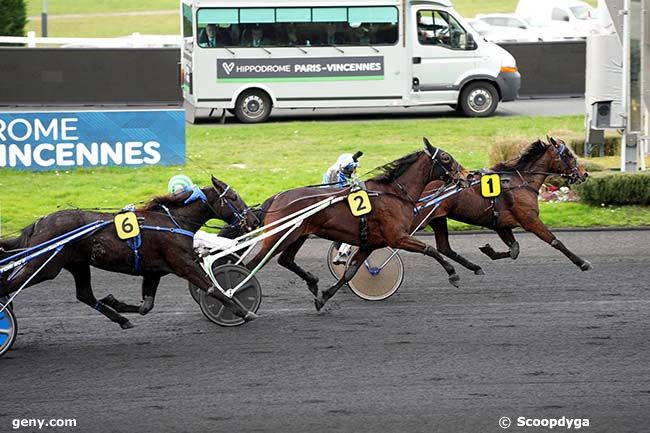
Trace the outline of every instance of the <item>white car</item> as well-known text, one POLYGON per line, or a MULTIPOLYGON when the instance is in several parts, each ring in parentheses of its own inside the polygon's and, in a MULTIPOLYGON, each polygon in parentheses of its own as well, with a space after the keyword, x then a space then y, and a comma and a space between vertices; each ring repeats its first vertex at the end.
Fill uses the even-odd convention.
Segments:
POLYGON ((522 42, 539 42, 538 38, 521 29, 502 27, 491 26, 491 25, 481 20, 473 19, 475 20, 466 20, 472 27, 478 33, 487 41, 495 43, 522 42))
POLYGON ((475 19, 485 22, 493 27, 513 29, 519 29, 525 31, 531 38, 535 38, 540 41, 555 41, 576 39, 583 36, 572 31, 569 25, 564 22, 554 22, 550 20, 545 20, 536 17, 524 18, 515 14, 507 13, 494 13, 492 14, 478 14, 475 19))
POLYGON ((585 38, 598 27, 597 12, 592 6, 583 1, 577 0, 519 0, 515 13, 520 17, 529 18, 533 18, 556 23, 563 23, 571 29, 577 36, 585 38))

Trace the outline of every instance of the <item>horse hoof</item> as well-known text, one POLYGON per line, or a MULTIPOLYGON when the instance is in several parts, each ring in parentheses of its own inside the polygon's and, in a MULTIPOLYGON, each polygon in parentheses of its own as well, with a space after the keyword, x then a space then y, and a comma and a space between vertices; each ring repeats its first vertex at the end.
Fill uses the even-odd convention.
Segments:
POLYGON ((125 320, 127 321, 120 323, 121 328, 124 329, 129 329, 134 327, 134 326, 129 320, 125 320))
POLYGON ((456 274, 453 275, 449 277, 449 281, 451 285, 457 288, 459 287, 459 281, 460 279, 458 275, 456 274))
POLYGON ((153 309, 154 303, 154 298, 151 296, 146 296, 142 303, 138 309, 139 314, 144 316, 145 315, 153 309))
POLYGON ((588 271, 593 269, 593 267, 591 263, 587 261, 585 261, 580 267, 582 271, 588 271))
POLYGON ((325 304, 326 303, 321 300, 317 298, 315 299, 314 300, 314 304, 317 311, 319 313, 324 306, 325 304))
POLYGON ((249 313, 248 311, 244 317, 244 321, 246 322, 250 322, 260 317, 255 313, 251 311, 249 311, 249 313))
POLYGON ((475 275, 485 275, 485 272, 480 268, 474 271, 475 275))

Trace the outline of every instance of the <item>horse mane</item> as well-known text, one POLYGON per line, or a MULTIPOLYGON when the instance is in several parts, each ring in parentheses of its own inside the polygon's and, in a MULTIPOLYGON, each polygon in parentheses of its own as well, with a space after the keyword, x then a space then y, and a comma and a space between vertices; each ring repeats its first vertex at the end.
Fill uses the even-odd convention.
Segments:
POLYGON ((523 149, 518 157, 510 160, 498 163, 491 168, 491 170, 499 171, 517 170, 521 170, 527 167, 531 163, 537 160, 545 152, 549 146, 540 140, 537 140, 523 149))
POLYGON ((381 171, 381 173, 374 177, 368 180, 386 184, 390 183, 401 176, 420 156, 424 151, 416 151, 405 156, 399 159, 379 167, 372 171, 381 171))
POLYGON ((157 196, 153 198, 147 203, 138 209, 144 211, 153 211, 161 205, 171 208, 178 208, 184 206, 184 201, 191 195, 191 191, 186 193, 178 194, 169 194, 165 195, 157 196))
POLYGON ((29 239, 34 233, 37 224, 40 220, 39 220, 22 229, 20 236, 13 238, 0 238, 0 259, 2 259, 10 256, 15 253, 9 251, 20 249, 25 247, 29 239))

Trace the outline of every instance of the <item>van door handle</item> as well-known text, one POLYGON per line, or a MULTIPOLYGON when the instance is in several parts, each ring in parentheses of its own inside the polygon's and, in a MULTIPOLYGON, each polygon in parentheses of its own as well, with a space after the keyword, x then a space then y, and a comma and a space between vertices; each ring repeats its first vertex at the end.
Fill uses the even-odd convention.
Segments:
POLYGON ((422 58, 420 57, 413 57, 413 64, 421 64, 422 62, 422 58))

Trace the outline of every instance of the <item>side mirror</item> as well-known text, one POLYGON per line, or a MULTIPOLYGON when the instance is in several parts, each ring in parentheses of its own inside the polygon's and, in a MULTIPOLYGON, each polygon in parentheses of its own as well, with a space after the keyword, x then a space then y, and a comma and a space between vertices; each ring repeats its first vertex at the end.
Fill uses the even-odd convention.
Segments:
POLYGON ((467 40, 465 49, 469 51, 474 50, 475 50, 479 47, 478 46, 472 34, 471 33, 467 33, 467 40))
POLYGON ((571 21, 570 20, 569 16, 564 16, 563 21, 567 22, 571 21))

